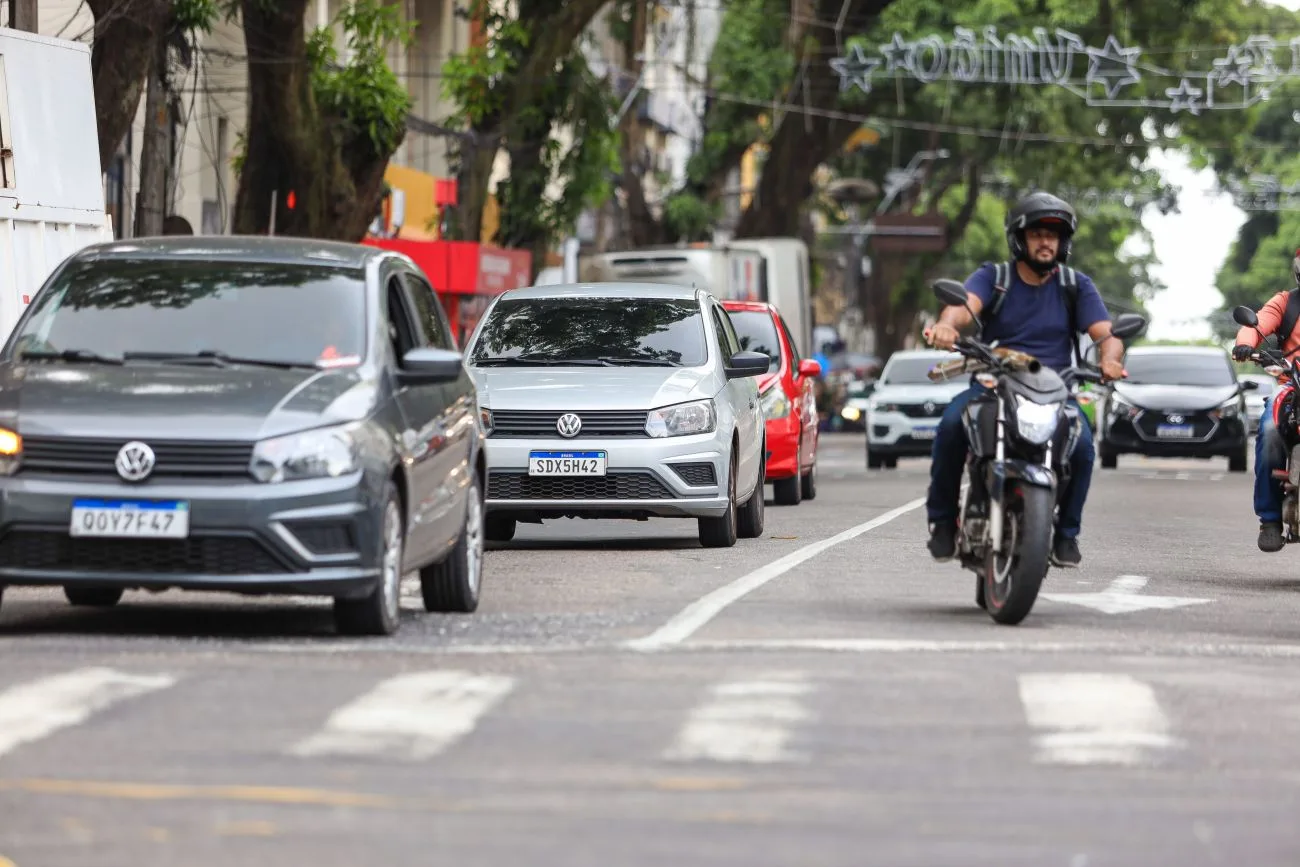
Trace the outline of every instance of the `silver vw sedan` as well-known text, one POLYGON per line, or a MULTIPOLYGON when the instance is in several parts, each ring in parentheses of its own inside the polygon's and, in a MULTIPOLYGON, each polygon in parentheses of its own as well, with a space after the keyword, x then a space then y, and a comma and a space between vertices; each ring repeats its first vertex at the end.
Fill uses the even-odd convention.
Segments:
POLYGON ((767 355, 742 351, 728 314, 705 290, 656 284, 598 283, 523 288, 496 297, 468 341, 466 359, 477 388, 487 440, 487 539, 506 542, 513 538, 517 523, 560 518, 696 518, 701 543, 707 547, 731 547, 737 539, 761 536, 764 522, 765 427, 755 377, 769 369, 767 355))

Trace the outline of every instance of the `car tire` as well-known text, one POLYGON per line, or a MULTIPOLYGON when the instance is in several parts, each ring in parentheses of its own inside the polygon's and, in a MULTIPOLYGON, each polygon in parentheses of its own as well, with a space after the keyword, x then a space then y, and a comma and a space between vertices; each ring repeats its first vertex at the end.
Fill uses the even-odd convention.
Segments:
POLYGON ((500 542, 509 542, 514 538, 517 527, 517 520, 510 518, 488 514, 485 519, 485 537, 487 541, 500 542))
POLYGON ((1103 447, 1099 451, 1101 466, 1105 469, 1117 469, 1117 454, 1108 450, 1103 447))
POLYGON ((726 512, 722 516, 698 518, 698 534, 702 546, 709 548, 721 548, 732 547, 736 544, 737 538, 736 474, 737 464, 735 452, 733 451, 728 472, 728 503, 726 512))
MULTIPOLYGON (((737 537, 746 539, 759 538, 763 535, 765 520, 765 460, 760 460, 758 475, 754 491, 743 507, 739 511, 737 521, 737 537)), ((765 446, 760 452, 760 459, 766 450, 765 446)))
MULTIPOLYGON (((803 498, 803 491, 802 480, 797 471, 793 477, 786 479, 778 479, 773 482, 775 504, 779 506, 797 506, 803 498)), ((797 442, 796 453, 796 468, 802 459, 802 438, 797 442)))
POLYGON ((1239 455, 1234 455, 1229 457, 1229 471, 1235 473, 1243 473, 1247 471, 1248 465, 1248 458, 1247 453, 1244 449, 1239 455))
POLYGON ((801 477, 801 494, 803 500, 815 500, 817 491, 816 482, 817 467, 815 459, 807 474, 801 477))
POLYGON ((385 488, 380 525, 379 578, 370 595, 359 599, 336 597, 334 601, 334 617, 337 632, 346 635, 392 635, 398 631, 400 624, 400 588, 404 542, 401 502, 395 485, 390 479, 385 488))
POLYGON ((71 605, 79 607, 113 607, 120 601, 124 594, 124 588, 100 587, 70 587, 64 586, 64 592, 65 596, 71 605))
POLYGON ((868 445, 866 456, 866 465, 868 469, 880 469, 883 465, 883 459, 878 455, 873 453, 868 445))
POLYGON ((484 554, 485 525, 483 500, 476 473, 471 475, 470 487, 467 491, 465 517, 459 538, 449 554, 441 562, 429 565, 420 571, 420 586, 425 610, 431 612, 473 613, 479 604, 484 554))

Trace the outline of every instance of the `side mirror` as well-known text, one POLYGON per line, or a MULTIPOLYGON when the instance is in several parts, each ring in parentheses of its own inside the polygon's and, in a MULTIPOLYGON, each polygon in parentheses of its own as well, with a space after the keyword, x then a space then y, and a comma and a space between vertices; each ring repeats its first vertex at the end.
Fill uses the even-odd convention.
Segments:
POLYGON ((798 366, 798 373, 800 377, 809 377, 816 378, 821 376, 822 371, 820 363, 812 359, 802 359, 798 366))
POLYGON ((1257 391, 1260 387, 1260 383, 1254 380, 1241 380, 1239 384, 1241 391, 1257 391))
POLYGON ((1125 313, 1117 317, 1112 325, 1112 334, 1122 340, 1126 340, 1138 336, 1145 330, 1147 323, 1145 318, 1137 314, 1125 313))
POLYGON ((1256 312, 1249 307, 1243 305, 1235 307, 1232 314, 1234 321, 1238 324, 1245 327, 1258 328, 1258 318, 1256 312))
POLYGON ((932 290, 939 301, 946 306, 965 306, 967 302, 967 292, 963 284, 952 279, 942 278, 935 281, 932 285, 932 290))
POLYGON ((409 350, 402 359, 398 372, 398 378, 405 385, 430 385, 448 383, 458 380, 464 368, 462 355, 455 351, 424 347, 409 350))
POLYGON ((748 351, 733 354, 730 365, 726 369, 726 375, 728 379, 746 378, 760 375, 767 372, 770 366, 770 358, 767 354, 748 351))

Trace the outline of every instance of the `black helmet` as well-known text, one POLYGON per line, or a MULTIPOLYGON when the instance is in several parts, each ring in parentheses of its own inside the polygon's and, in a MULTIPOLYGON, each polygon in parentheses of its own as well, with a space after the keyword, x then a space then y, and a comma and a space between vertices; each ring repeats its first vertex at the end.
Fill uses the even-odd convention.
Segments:
POLYGON ((1013 259, 1024 262, 1036 271, 1045 272, 1069 260, 1072 237, 1077 229, 1077 219, 1073 208, 1063 200, 1049 193, 1040 191, 1024 196, 1008 213, 1005 229, 1008 247, 1013 259), (1030 259, 1023 231, 1031 227, 1041 227, 1053 229, 1059 232, 1060 240, 1055 262, 1048 266, 1030 259))

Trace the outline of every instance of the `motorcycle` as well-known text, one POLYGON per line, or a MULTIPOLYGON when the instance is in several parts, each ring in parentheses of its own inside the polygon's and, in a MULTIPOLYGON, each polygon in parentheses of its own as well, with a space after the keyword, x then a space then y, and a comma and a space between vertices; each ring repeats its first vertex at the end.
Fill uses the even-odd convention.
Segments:
MULTIPOLYGON (((1275 443, 1265 443, 1265 448, 1280 449, 1283 459, 1283 469, 1274 471, 1274 477, 1281 480, 1283 488, 1283 509, 1282 518, 1284 538, 1287 543, 1300 542, 1300 399, 1300 372, 1294 359, 1289 359, 1282 352, 1261 347, 1248 357, 1277 381, 1279 385, 1271 397, 1271 410, 1277 438, 1275 443)), ((1233 309, 1233 319, 1239 325, 1254 329, 1263 343, 1264 335, 1259 330, 1257 313, 1248 306, 1239 306, 1233 309)))
MULTIPOLYGON (((969 446, 966 467, 968 485, 963 489, 958 512, 957 556, 962 566, 977 575, 976 601, 997 623, 1015 625, 1029 615, 1049 567, 1056 515, 1070 480, 1069 457, 1080 435, 1081 416, 1069 400, 1072 386, 1080 382, 1102 383, 1101 371, 1087 366, 1069 368, 1060 375, 1025 353, 982 343, 980 322, 971 310, 977 336, 960 338, 953 349, 963 357, 937 366, 929 372, 932 381, 941 381, 954 374, 971 374, 986 390, 969 402, 961 417, 969 446)), ((940 278, 931 287, 944 306, 968 306, 966 288, 958 281, 940 278)), ((1144 317, 1124 313, 1113 322, 1112 335, 1124 339, 1138 335, 1146 326, 1144 317)))

